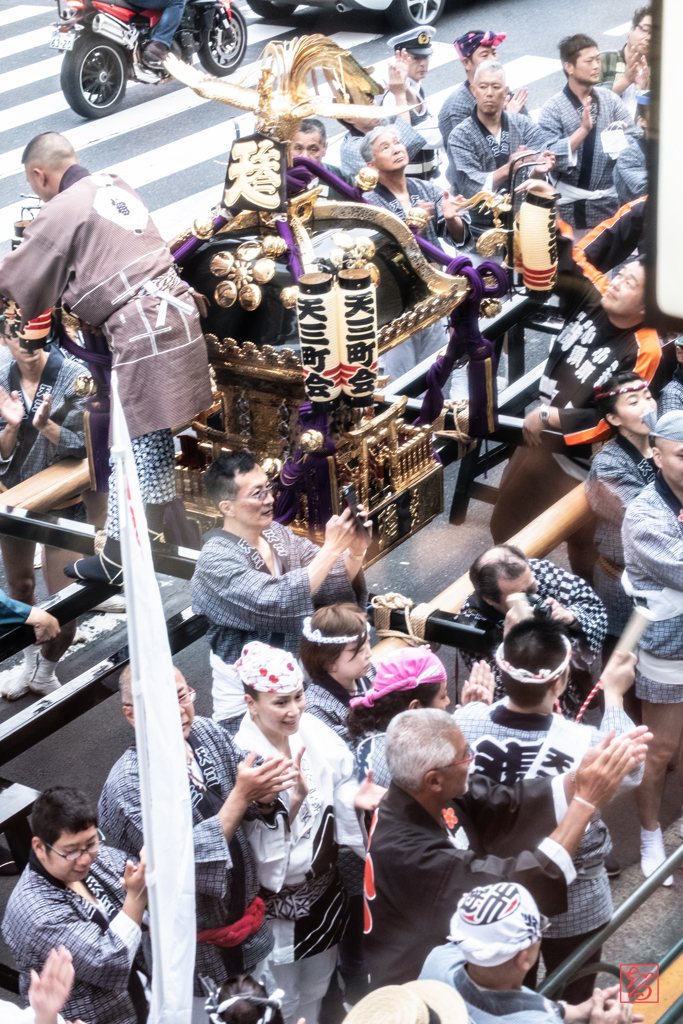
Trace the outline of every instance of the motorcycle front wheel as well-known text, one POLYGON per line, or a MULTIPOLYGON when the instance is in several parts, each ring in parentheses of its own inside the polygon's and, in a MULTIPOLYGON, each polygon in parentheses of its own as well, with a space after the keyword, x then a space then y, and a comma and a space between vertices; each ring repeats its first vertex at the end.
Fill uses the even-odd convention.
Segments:
POLYGON ((94 119, 109 115, 119 108, 124 99, 127 82, 127 64, 125 51, 115 43, 86 30, 79 34, 73 49, 65 53, 60 76, 61 87, 69 105, 76 113, 85 118, 94 119))
POLYGON ((197 53, 203 68, 209 73, 219 77, 226 76, 239 67, 245 55, 247 44, 247 27, 245 19, 234 3, 231 9, 231 20, 230 22, 221 3, 215 3, 211 30, 202 34, 202 42, 197 53))

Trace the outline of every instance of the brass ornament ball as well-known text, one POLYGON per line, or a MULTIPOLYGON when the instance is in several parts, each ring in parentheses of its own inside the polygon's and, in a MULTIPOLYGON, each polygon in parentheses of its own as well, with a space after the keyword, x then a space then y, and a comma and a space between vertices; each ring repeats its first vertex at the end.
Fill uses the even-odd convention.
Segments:
POLYGON ((314 430, 307 430, 301 436, 299 442, 299 446, 305 454, 313 453, 322 450, 324 442, 324 437, 321 432, 314 430))

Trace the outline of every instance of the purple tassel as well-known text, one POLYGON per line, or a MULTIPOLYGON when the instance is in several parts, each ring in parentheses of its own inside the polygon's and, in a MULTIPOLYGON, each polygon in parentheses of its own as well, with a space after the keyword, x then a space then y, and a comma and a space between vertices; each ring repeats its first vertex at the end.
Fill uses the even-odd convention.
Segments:
POLYGON ((458 358, 469 355, 468 379, 470 390, 470 436, 486 436, 497 427, 497 401, 495 380, 494 349, 492 344, 482 337, 478 327, 480 301, 485 297, 500 297, 508 291, 508 274, 497 264, 486 261, 473 269, 470 258, 460 256, 450 262, 445 272, 465 276, 471 285, 469 295, 450 315, 451 335, 446 353, 432 365, 427 375, 427 389, 416 425, 428 425, 438 418, 443 408, 443 388, 458 358), (491 288, 484 287, 483 277, 491 273, 496 279, 496 285, 491 288))
POLYGON ((275 504, 274 515, 275 520, 286 525, 293 521, 298 511, 301 493, 305 491, 307 498, 309 527, 310 531, 322 530, 333 513, 330 492, 330 479, 328 457, 334 455, 335 445, 329 435, 328 413, 313 408, 312 403, 307 402, 301 405, 299 412, 299 421, 302 431, 317 430, 324 436, 322 449, 314 453, 305 453, 297 446, 293 460, 284 465, 280 477, 281 488, 275 504))

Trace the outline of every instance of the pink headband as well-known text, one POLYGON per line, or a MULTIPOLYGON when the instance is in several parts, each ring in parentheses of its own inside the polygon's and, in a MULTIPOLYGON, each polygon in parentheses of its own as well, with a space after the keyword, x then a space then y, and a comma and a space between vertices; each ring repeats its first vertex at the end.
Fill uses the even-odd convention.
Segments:
POLYGON ((303 685, 303 676, 295 658, 289 653, 254 640, 243 648, 241 657, 234 664, 242 682, 260 692, 291 693, 303 685))
POLYGON ((443 682, 448 678, 444 666, 427 645, 419 648, 404 648, 379 663, 373 685, 366 693, 349 701, 352 707, 364 706, 369 708, 374 706, 375 702, 391 692, 412 689, 425 683, 443 682))

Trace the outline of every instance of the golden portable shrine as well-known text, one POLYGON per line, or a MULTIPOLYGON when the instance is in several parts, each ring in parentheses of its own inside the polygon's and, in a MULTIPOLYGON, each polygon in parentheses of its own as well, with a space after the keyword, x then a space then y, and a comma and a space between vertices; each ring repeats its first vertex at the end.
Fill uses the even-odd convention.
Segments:
MULTIPOLYGON (((363 193, 377 185, 377 173, 368 167, 359 172, 354 189, 332 176, 341 200, 320 199, 326 170, 303 159, 288 160, 288 144, 305 117, 313 115, 340 118, 367 116, 367 106, 382 89, 351 55, 321 35, 267 45, 256 89, 247 89, 200 73, 169 55, 166 65, 170 73, 204 97, 255 112, 256 133, 235 141, 229 156, 224 197, 212 213, 169 243, 181 275, 206 299, 208 309, 202 321, 214 380, 214 406, 191 424, 197 437, 183 435, 177 462, 177 492, 203 532, 216 523, 216 511, 203 489, 202 470, 225 449, 250 448, 279 487, 276 517, 321 542, 326 519, 342 509, 342 489, 350 484, 376 524, 366 564, 370 564, 431 521, 443 508, 443 473, 433 449, 431 423, 441 409, 417 426, 404 421, 405 398, 385 408, 377 382, 378 356, 448 315, 476 292, 475 315, 492 315, 500 306, 490 295, 506 291, 489 273, 477 292, 467 274, 440 269, 450 259, 418 237, 427 220, 423 210, 412 210, 405 222, 389 211, 363 202, 363 193)), ((484 256, 513 245, 500 217, 512 207, 508 198, 479 192, 467 206, 486 206, 494 216, 494 226, 479 241, 484 256)), ((486 432, 493 430, 495 403, 495 371, 489 350, 482 359, 486 432)), ((546 225, 540 244, 528 246, 530 269, 553 276, 552 254, 546 225)))

